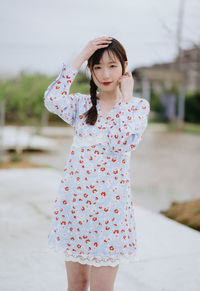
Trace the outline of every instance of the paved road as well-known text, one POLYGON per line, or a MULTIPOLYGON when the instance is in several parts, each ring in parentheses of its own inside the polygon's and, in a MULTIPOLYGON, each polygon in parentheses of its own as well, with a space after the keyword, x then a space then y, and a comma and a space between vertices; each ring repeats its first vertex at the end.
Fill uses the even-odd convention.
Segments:
MULTIPOLYGON (((67 280, 64 263, 61 256, 53 253, 46 250, 47 242, 47 236, 50 224, 53 202, 58 189, 58 183, 60 179, 60 171, 53 169, 8 169, 6 170, 0 170, 0 213, 1 217, 0 224, 1 239, 0 244, 0 290, 5 291, 51 291, 56 290, 63 291, 67 291, 67 280)), ((138 251, 138 260, 129 264, 121 264, 115 284, 115 291, 119 291, 123 290, 130 291, 198 291, 200 284, 200 276, 199 272, 200 268, 200 237, 199 232, 180 224, 161 215, 135 205, 135 214, 137 229, 138 241, 140 248, 138 251)))

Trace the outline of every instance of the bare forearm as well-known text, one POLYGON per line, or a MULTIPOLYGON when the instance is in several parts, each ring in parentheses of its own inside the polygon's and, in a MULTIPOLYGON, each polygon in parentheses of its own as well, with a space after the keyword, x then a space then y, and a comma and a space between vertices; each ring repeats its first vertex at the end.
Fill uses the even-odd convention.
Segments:
POLYGON ((70 64, 79 71, 80 69, 80 68, 85 61, 84 57, 80 54, 74 59, 74 61, 70 64))

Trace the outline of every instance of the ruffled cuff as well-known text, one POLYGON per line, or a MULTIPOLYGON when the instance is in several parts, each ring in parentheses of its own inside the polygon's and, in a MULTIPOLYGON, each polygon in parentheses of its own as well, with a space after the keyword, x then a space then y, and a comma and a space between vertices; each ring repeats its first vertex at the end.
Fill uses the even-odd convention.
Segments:
POLYGON ((76 75, 77 75, 79 71, 74 67, 70 64, 67 64, 63 62, 62 64, 62 68, 61 72, 64 72, 64 74, 69 74, 70 77, 74 79, 76 75))
POLYGON ((122 152, 126 152, 131 151, 136 149, 141 140, 144 131, 148 124, 149 104, 147 100, 142 99, 137 106, 133 105, 133 103, 122 102, 119 113, 116 114, 114 119, 112 120, 108 137, 109 141, 108 143, 112 151, 117 153, 122 152))

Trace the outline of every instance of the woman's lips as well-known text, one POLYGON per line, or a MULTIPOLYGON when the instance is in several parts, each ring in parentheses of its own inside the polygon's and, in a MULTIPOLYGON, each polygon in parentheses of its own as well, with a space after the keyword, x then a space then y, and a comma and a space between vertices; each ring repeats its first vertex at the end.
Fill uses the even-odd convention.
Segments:
POLYGON ((111 84, 113 82, 105 82, 102 84, 106 85, 106 86, 111 84))

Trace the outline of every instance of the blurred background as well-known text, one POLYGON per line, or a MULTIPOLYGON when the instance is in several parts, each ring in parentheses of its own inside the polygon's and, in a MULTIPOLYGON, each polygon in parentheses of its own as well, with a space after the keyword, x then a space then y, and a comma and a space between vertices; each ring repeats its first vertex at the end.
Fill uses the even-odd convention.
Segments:
MULTIPOLYGON (((147 99, 150 103, 151 109, 149 123, 140 146, 131 156, 131 173, 133 198, 137 205, 169 218, 198 232, 200 231, 200 62, 200 0, 157 0, 89 1, 17 0, 1 1, 0 18, 1 23, 0 54, 0 159, 1 196, 3 223, 2 228, 8 230, 8 238, 1 242, 6 246, 20 243, 16 230, 23 232, 20 221, 7 219, 7 212, 13 208, 13 203, 17 206, 14 210, 15 216, 32 225, 36 218, 41 217, 34 226, 45 241, 51 216, 52 202, 56 195, 60 176, 63 170, 72 141, 72 128, 57 116, 47 111, 43 102, 44 91, 57 78, 63 63, 70 63, 91 39, 103 36, 110 36, 119 40, 126 50, 129 64, 127 70, 132 72, 135 82, 133 95, 147 99), (22 206, 24 217, 19 210, 22 206)), ((89 94, 89 73, 84 62, 70 89, 70 93, 89 94)))

